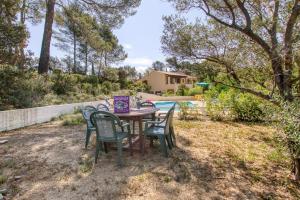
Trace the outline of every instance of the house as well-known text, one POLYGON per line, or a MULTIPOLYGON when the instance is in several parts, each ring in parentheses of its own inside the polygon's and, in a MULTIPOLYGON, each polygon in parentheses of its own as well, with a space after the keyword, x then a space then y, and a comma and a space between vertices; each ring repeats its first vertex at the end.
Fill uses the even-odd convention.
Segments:
POLYGON ((190 76, 180 72, 175 72, 157 71, 153 70, 148 74, 143 77, 143 78, 139 80, 151 87, 150 91, 153 93, 157 94, 162 93, 169 91, 176 92, 178 88, 179 85, 183 84, 189 88, 192 88, 197 79, 196 77, 190 76))

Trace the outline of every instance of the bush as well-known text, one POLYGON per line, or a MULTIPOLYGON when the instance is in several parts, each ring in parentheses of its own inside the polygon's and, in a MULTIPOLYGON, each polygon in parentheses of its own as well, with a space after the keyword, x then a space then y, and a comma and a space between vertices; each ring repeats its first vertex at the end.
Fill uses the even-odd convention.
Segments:
POLYGON ((32 107, 38 104, 46 94, 50 92, 51 86, 46 76, 39 75, 35 72, 31 71, 19 71, 16 67, 10 66, 0 66, 0 86, 1 84, 0 91, 0 110, 4 110, 14 108, 25 108, 32 107))
POLYGON ((111 93, 112 89, 112 83, 108 81, 104 81, 102 84, 102 92, 107 95, 111 93))
POLYGON ((199 94, 203 94, 203 88, 198 86, 197 86, 193 88, 191 88, 188 92, 188 96, 194 96, 199 94))
POLYGON ((137 82, 133 83, 129 85, 128 84, 128 89, 132 90, 132 93, 141 92, 149 92, 151 88, 150 86, 142 82, 137 82))
POLYGON ((178 116, 180 120, 196 120, 200 118, 201 116, 200 108, 198 106, 194 107, 196 106, 191 107, 189 106, 189 102, 178 102, 179 106, 179 114, 178 116))
POLYGON ((172 90, 166 90, 168 91, 164 93, 163 96, 167 96, 165 97, 170 96, 174 96, 174 91, 172 90))
POLYGON ((184 84, 180 84, 178 87, 177 92, 176 90, 176 95, 181 96, 186 96, 188 93, 188 89, 186 85, 184 84))
POLYGON ((292 172, 294 173, 296 181, 300 179, 300 111, 299 113, 300 107, 300 101, 298 100, 294 100, 294 102, 285 102, 281 104, 282 111, 278 112, 279 126, 279 130, 282 130, 282 139, 286 146, 288 147, 291 158, 293 161, 293 168, 292 172))
POLYGON ((51 75, 51 80, 53 83, 52 90, 58 95, 65 95, 76 91, 76 85, 78 78, 79 77, 75 75, 65 74, 60 71, 57 71, 51 75))
POLYGON ((112 83, 112 91, 116 91, 120 90, 120 84, 118 83, 112 83))
POLYGON ((232 118, 230 116, 230 109, 232 105, 232 99, 231 99, 233 96, 232 91, 227 93, 227 91, 225 90, 219 91, 219 89, 217 88, 213 88, 207 91, 206 90, 205 96, 206 106, 207 112, 211 119, 214 120, 223 120, 228 118, 232 118))
POLYGON ((233 105, 232 110, 233 114, 237 120, 248 121, 261 121, 265 119, 266 114, 263 110, 263 101, 254 96, 250 94, 245 93, 241 93, 236 96, 236 97, 233 102, 233 105))
POLYGON ((205 98, 207 106, 207 110, 208 114, 212 120, 218 120, 231 119, 243 121, 260 121, 264 120, 267 114, 268 109, 271 105, 267 102, 251 94, 246 93, 242 93, 234 89, 228 89, 212 88, 205 93, 205 98))

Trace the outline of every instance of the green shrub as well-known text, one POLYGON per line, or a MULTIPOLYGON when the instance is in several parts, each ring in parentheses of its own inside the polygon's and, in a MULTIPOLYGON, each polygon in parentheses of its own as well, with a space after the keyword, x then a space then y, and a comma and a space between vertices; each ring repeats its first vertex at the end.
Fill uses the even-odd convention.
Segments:
POLYGON ((132 90, 132 93, 141 92, 149 92, 151 88, 152 87, 142 82, 134 82, 136 83, 131 83, 128 85, 128 89, 132 90))
POLYGON ((177 92, 176 90, 176 95, 181 96, 186 96, 188 93, 188 89, 186 85, 184 84, 180 84, 178 87, 177 92))
POLYGON ((50 92, 51 87, 51 83, 48 81, 46 76, 39 75, 33 71, 19 71, 16 67, 3 65, 0 68, 0 86, 1 84, 0 91, 0 110, 15 108, 23 108, 32 107, 38 104, 46 94, 50 92))
POLYGON ((107 95, 111 93, 112 89, 112 83, 108 81, 104 81, 102 84, 102 92, 107 95))
POLYGON ((233 99, 235 95, 232 89, 231 91, 221 90, 220 92, 218 88, 213 88, 205 92, 206 109, 208 114, 212 120, 222 120, 226 119, 231 118, 231 114, 230 110, 232 106, 233 99))
POLYGON ((120 90, 120 84, 118 83, 112 83, 112 91, 116 91, 120 90))
POLYGON ((76 85, 78 78, 78 76, 69 74, 62 73, 61 71, 57 71, 57 72, 52 74, 51 79, 52 83, 53 81, 52 90, 58 95, 65 95, 70 93, 71 92, 75 92, 76 90, 76 85))
POLYGON ((168 91, 164 93, 163 96, 167 96, 165 97, 170 96, 174 96, 175 95, 173 90, 166 90, 168 91))
POLYGON ((198 86, 197 86, 193 88, 191 88, 188 92, 188 96, 194 96, 200 94, 204 93, 203 92, 203 88, 198 86))
POLYGON ((179 119, 181 120, 185 120, 187 119, 188 111, 189 107, 187 102, 178 102, 180 110, 179 113, 179 119))
POLYGON ((241 92, 237 90, 233 89, 220 89, 215 87, 205 92, 205 96, 207 112, 211 119, 216 120, 232 119, 236 120, 245 121, 260 121, 264 120, 267 114, 268 109, 271 105, 267 102, 251 94, 241 92))
POLYGON ((250 94, 245 93, 241 93, 236 96, 236 97, 233 102, 232 112, 235 117, 235 119, 245 121, 261 121, 265 118, 266 114, 263 110, 263 101, 254 96, 250 94))

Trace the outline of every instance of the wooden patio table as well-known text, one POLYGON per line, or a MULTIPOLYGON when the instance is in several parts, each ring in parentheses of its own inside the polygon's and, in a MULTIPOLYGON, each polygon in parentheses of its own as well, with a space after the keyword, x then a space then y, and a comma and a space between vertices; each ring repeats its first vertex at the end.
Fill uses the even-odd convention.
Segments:
POLYGON ((143 129, 143 118, 147 116, 152 115, 152 118, 155 119, 155 113, 160 110, 157 108, 144 108, 136 109, 131 108, 129 113, 113 113, 121 119, 125 121, 133 121, 133 125, 133 127, 135 123, 134 122, 138 122, 139 130, 139 139, 140 151, 142 155, 144 155, 145 149, 145 145, 143 129))

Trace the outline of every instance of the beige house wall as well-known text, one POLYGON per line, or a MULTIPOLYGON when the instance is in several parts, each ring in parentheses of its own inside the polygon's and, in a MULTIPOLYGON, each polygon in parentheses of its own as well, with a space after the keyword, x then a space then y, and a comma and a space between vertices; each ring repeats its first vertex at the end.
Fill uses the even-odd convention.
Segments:
MULTIPOLYGON (((187 84, 187 79, 191 77, 187 77, 181 76, 180 79, 181 79, 179 84, 174 81, 172 85, 171 83, 171 79, 177 76, 168 75, 164 73, 157 71, 153 71, 148 74, 148 75, 141 79, 141 81, 146 82, 147 82, 148 85, 151 86, 151 90, 150 91, 154 93, 157 92, 165 92, 169 90, 172 90, 176 92, 180 84, 185 84, 187 87, 192 88, 193 86, 193 84, 187 84), (167 76, 168 78, 168 85, 166 82, 167 76)), ((179 78, 178 75, 177 78, 179 78)))

